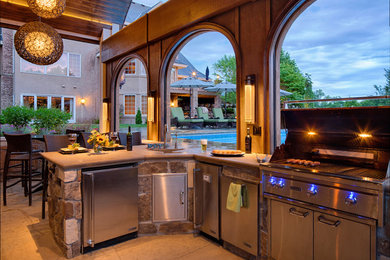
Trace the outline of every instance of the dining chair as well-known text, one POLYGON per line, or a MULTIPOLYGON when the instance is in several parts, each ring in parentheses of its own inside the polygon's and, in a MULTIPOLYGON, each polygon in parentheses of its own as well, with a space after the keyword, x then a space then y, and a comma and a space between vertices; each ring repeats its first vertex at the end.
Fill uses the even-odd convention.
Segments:
POLYGON ((43 183, 43 179, 42 177, 44 170, 44 166, 45 162, 43 157, 37 152, 33 151, 32 138, 30 134, 10 134, 4 133, 4 136, 7 142, 7 151, 5 156, 3 176, 3 203, 5 207, 7 205, 6 194, 6 190, 18 183, 23 182, 25 196, 29 196, 29 206, 32 206, 32 189, 43 183), (37 162, 41 161, 42 167, 40 172, 33 168, 33 162, 37 162), (10 172, 10 169, 19 167, 21 168, 19 173, 10 172), (38 183, 33 186, 31 181, 38 181, 38 183), (10 184, 7 182, 16 179, 16 181, 10 184), (41 175, 41 178, 32 178, 39 175, 41 175), (12 161, 17 163, 15 165, 11 165, 12 161))
POLYGON ((65 132, 66 134, 70 134, 75 133, 79 136, 77 136, 77 141, 75 141, 81 145, 79 146, 86 147, 82 135, 83 132, 84 134, 85 130, 68 129, 66 129, 65 132))
POLYGON ((82 146, 88 149, 92 149, 93 148, 92 145, 87 142, 87 141, 89 138, 91 134, 90 132, 84 133, 86 132, 82 132, 81 135, 83 140, 84 146, 80 144, 82 146))

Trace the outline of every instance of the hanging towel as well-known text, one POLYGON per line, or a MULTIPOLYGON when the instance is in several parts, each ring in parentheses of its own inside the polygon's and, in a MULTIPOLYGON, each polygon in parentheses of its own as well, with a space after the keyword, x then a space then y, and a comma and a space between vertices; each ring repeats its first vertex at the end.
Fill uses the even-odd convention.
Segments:
POLYGON ((241 207, 248 208, 248 192, 247 185, 243 184, 241 187, 241 207))
POLYGON ((237 213, 240 212, 241 202, 241 184, 236 184, 232 182, 233 183, 230 183, 227 199, 226 206, 227 209, 237 213))

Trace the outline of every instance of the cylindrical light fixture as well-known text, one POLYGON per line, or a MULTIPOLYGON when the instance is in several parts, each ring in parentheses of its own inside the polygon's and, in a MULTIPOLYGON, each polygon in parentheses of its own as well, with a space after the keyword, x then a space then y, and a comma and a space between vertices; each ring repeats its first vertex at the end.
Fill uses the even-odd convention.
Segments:
POLYGON ((20 57, 34 64, 41 65, 49 65, 54 63, 59 60, 63 52, 63 43, 62 39, 58 33, 50 26, 46 24, 41 22, 35 21, 26 24, 19 28, 16 33, 14 38, 14 42, 15 48, 20 57))
POLYGON ((27 0, 27 2, 29 6, 35 14, 41 17, 46 18, 56 18, 58 17, 64 12, 66 4, 66 0, 27 0))
POLYGON ((153 96, 149 96, 147 99, 147 121, 150 122, 154 122, 154 102, 155 100, 153 96))
POLYGON ((245 122, 249 124, 254 124, 255 122, 255 75, 247 75, 245 81, 245 122))

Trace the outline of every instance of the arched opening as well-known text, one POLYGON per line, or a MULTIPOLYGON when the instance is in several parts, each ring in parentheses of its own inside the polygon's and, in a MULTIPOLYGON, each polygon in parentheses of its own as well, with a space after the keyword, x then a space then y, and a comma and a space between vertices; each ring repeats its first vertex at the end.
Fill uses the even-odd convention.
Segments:
POLYGON ((114 94, 115 98, 114 103, 114 130, 118 132, 128 132, 129 125, 131 128, 132 132, 141 132, 141 139, 147 139, 147 102, 148 80, 146 66, 140 57, 132 56, 125 59, 119 67, 115 83, 114 94))
POLYGON ((166 140, 172 142, 172 146, 177 145, 187 147, 200 147, 201 140, 207 140, 208 147, 236 149, 237 145, 237 133, 236 129, 237 123, 237 103, 236 58, 235 51, 229 38, 222 33, 209 28, 197 30, 187 34, 179 40, 166 57, 166 61, 163 66, 165 111, 165 123, 168 130, 166 140))
POLYGON ((389 48, 388 41, 389 36, 388 25, 388 13, 380 11, 388 9, 388 1, 378 1, 375 5, 367 1, 301 1, 288 7, 283 18, 274 29, 269 53, 270 67, 270 83, 274 110, 270 117, 274 118, 273 131, 274 135, 271 141, 273 147, 283 143, 284 136, 280 124, 280 109, 345 107, 389 105, 389 100, 384 98, 372 100, 372 96, 385 96, 389 94, 389 90, 386 86, 390 74, 388 59, 389 48))

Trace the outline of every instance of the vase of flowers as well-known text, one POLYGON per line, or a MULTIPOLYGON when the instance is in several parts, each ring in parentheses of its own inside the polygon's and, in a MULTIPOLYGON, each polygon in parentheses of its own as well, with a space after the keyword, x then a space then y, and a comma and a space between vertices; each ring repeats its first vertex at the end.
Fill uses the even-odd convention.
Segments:
POLYGON ((107 136, 102 134, 95 130, 92 130, 89 139, 86 141, 90 144, 91 144, 95 153, 101 153, 102 149, 103 151, 103 146, 107 143, 108 139, 107 136))

